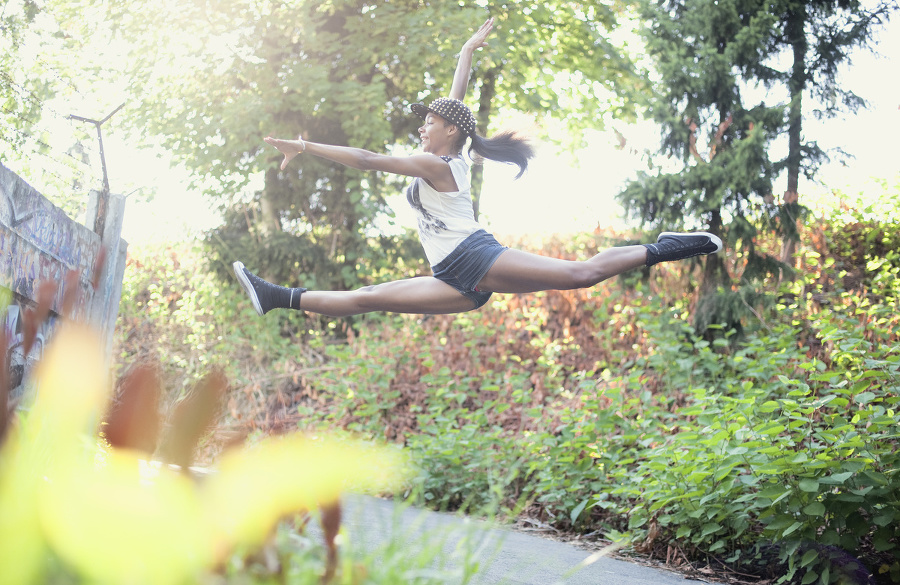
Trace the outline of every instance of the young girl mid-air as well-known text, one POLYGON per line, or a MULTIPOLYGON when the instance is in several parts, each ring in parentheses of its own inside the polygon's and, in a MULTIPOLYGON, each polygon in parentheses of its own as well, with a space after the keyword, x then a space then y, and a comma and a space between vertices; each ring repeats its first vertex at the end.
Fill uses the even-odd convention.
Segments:
POLYGON ((481 227, 474 216, 467 163, 461 158, 466 141, 478 157, 518 165, 520 177, 534 153, 529 142, 511 131, 487 139, 476 133, 475 117, 463 103, 475 49, 487 46, 486 39, 494 25, 491 18, 463 45, 449 96, 436 99, 427 106, 415 103, 410 109, 424 121, 419 130, 422 153, 409 156, 390 156, 350 147, 326 145, 302 140, 264 139, 284 154, 282 169, 299 154, 314 155, 358 170, 372 170, 412 177, 406 195, 417 216, 419 236, 434 275, 388 282, 351 291, 315 291, 277 286, 258 277, 238 261, 233 264, 235 274, 259 315, 277 308, 301 310, 331 316, 347 316, 376 311, 428 314, 458 313, 482 307, 493 293, 518 293, 586 288, 634 268, 719 252, 723 246, 721 240, 711 233, 661 233, 656 243, 609 248, 582 262, 546 257, 504 247, 481 227))

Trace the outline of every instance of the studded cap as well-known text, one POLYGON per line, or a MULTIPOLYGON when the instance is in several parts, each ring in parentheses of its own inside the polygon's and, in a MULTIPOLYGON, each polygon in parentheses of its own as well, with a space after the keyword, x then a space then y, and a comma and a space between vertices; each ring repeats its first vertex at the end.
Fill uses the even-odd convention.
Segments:
POLYGON ((411 105, 410 108, 414 113, 424 120, 428 113, 432 112, 440 116, 460 128, 466 136, 473 136, 475 132, 476 121, 470 109, 460 100, 444 97, 435 99, 427 108, 424 104, 419 103, 411 105))

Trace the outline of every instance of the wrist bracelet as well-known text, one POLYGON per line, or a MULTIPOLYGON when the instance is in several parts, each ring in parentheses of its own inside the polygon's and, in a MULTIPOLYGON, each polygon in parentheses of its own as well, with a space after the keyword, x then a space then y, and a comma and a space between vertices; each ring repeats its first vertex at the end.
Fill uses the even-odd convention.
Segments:
POLYGON ((305 151, 306 145, 304 139, 303 141, 302 137, 298 137, 299 142, 300 141, 302 148, 302 149, 300 152, 301 154, 306 152, 305 151))

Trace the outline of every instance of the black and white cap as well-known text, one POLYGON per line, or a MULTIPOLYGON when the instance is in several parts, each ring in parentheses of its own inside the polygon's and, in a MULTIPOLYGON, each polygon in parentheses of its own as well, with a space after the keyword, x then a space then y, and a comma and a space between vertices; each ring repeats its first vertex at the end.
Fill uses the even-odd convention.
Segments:
POLYGON ((428 113, 432 112, 440 116, 460 128, 465 135, 470 137, 474 135, 476 123, 474 116, 469 108, 460 100, 444 97, 435 99, 428 107, 421 103, 411 105, 410 110, 424 120, 428 113))

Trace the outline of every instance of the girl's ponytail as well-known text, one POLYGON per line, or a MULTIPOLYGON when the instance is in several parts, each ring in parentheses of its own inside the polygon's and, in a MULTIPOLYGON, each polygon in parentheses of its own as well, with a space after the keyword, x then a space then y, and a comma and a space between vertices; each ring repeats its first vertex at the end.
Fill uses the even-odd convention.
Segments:
POLYGON ((409 109, 424 120, 429 112, 433 113, 459 128, 460 132, 454 146, 460 153, 467 137, 472 139, 468 152, 473 161, 478 162, 485 159, 514 164, 519 167, 518 180, 527 169, 528 161, 536 155, 533 148, 527 139, 513 131, 504 131, 490 138, 485 138, 476 134, 476 120, 470 109, 460 100, 446 97, 439 97, 426 106, 422 103, 412 104, 409 109), (472 157, 473 151, 478 157, 472 157))
POLYGON ((535 156, 534 149, 528 140, 513 131, 503 131, 490 138, 485 138, 473 132, 471 136, 471 142, 468 152, 470 157, 477 162, 479 158, 514 164, 519 167, 519 171, 515 178, 520 178, 527 169, 528 161, 535 156), (473 151, 478 157, 472 156, 473 151))

